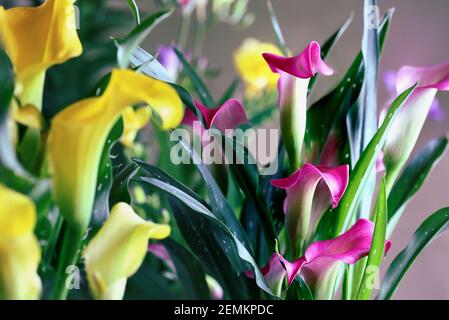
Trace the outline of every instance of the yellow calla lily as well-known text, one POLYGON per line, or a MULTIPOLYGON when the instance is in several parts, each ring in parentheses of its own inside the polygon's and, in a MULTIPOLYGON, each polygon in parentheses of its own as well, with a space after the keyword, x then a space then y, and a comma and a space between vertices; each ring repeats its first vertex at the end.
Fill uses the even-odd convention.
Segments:
POLYGON ((265 42, 261 42, 253 38, 247 38, 242 44, 239 49, 236 50, 234 54, 234 62, 237 72, 244 81, 246 85, 246 94, 251 97, 259 95, 264 90, 274 90, 277 84, 278 76, 272 72, 262 56, 263 53, 268 52, 281 55, 280 50, 273 44, 265 42))
POLYGON ((125 291, 127 278, 133 275, 138 269, 142 263, 148 250, 148 239, 163 239, 169 236, 171 230, 168 225, 157 224, 146 221, 136 214, 132 208, 126 203, 118 203, 112 209, 110 215, 103 226, 87 246, 83 253, 89 285, 94 298, 99 299, 122 299, 125 291))
POLYGON ((41 282, 37 273, 38 265, 40 261, 40 250, 39 243, 34 234, 34 229, 36 221, 36 217, 35 206, 31 199, 0 184, 0 299, 38 299, 41 291, 41 282))
POLYGON ((0 38, 14 66, 19 94, 22 105, 31 104, 41 111, 42 98, 45 75, 45 71, 53 65, 60 64, 73 57, 79 56, 82 52, 82 47, 76 31, 76 22, 74 5, 75 0, 46 0, 43 4, 37 7, 16 7, 6 10, 0 6, 0 38))
POLYGON ((183 118, 183 105, 175 90, 165 83, 130 70, 113 70, 107 89, 102 96, 83 100, 71 105, 55 116, 52 122, 49 138, 49 152, 53 175, 54 196, 62 214, 69 223, 86 228, 90 220, 95 191, 99 163, 103 147, 110 131, 125 109, 129 106, 144 102, 148 104, 160 117, 163 129, 176 128, 183 118))
POLYGON ((141 108, 135 111, 131 106, 125 109, 122 115, 124 126, 124 131, 122 136, 120 140, 122 144, 128 147, 132 146, 139 130, 143 128, 149 121, 151 116, 151 110, 148 108, 141 108))

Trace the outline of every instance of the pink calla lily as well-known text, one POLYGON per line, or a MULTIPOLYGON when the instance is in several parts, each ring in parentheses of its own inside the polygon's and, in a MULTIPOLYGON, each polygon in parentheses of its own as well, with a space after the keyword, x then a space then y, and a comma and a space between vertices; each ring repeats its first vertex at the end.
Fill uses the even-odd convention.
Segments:
POLYGON ((349 166, 345 165, 337 167, 315 166, 310 164, 306 164, 287 178, 272 180, 271 182, 275 187, 287 190, 287 196, 284 202, 284 211, 286 214, 286 230, 292 245, 292 249, 299 245, 308 238, 310 232, 314 227, 320 218, 320 214, 331 204, 334 209, 337 206, 347 187, 349 178, 349 166))
POLYGON ((291 167, 296 168, 300 166, 301 162, 301 155, 306 125, 307 97, 309 81, 311 77, 318 73, 325 75, 333 75, 333 69, 326 64, 322 59, 320 46, 316 41, 312 41, 301 53, 293 57, 285 57, 269 53, 264 53, 263 56, 273 72, 280 74, 278 85, 279 97, 278 102, 281 114, 281 130, 291 167))
MULTIPOLYGON (((371 246, 374 230, 374 223, 366 219, 360 219, 345 233, 334 239, 314 242, 308 247, 303 256, 291 263, 278 253, 273 254, 267 265, 261 270, 267 282, 271 288, 278 288, 279 294, 283 283, 286 277, 289 286, 299 274, 313 291, 315 299, 331 299, 333 292, 333 285, 340 263, 353 264, 369 254, 371 246), (280 264, 283 268, 279 268, 280 264)), ((392 242, 388 241, 385 244, 385 253, 389 250, 392 242)))
POLYGON ((387 187, 390 189, 399 172, 409 157, 415 145, 427 117, 430 111, 436 95, 439 90, 445 91, 449 91, 449 62, 447 63, 430 67, 416 67, 406 66, 401 68, 398 73, 396 80, 396 92, 399 94, 417 82, 418 86, 402 108, 393 122, 384 147, 384 161, 387 172, 387 187))
MULTIPOLYGON (((195 104, 199 111, 200 111, 205 123, 205 129, 210 129, 214 127, 223 132, 227 129, 233 129, 245 123, 249 122, 246 116, 244 108, 240 102, 236 99, 230 99, 221 106, 217 108, 209 108, 203 105, 199 102, 195 100, 195 104)), ((187 125, 192 125, 194 121, 199 121, 196 115, 188 109, 186 109, 185 117, 184 118, 183 123, 187 125)))

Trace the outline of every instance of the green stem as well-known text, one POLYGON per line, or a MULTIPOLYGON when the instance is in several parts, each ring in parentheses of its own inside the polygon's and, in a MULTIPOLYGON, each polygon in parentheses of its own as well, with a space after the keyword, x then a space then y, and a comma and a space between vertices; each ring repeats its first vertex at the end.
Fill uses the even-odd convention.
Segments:
POLYGON ((62 217, 59 213, 58 216, 49 239, 47 248, 46 249, 44 255, 44 264, 46 265, 50 265, 51 263, 52 257, 53 257, 57 241, 59 237, 62 225, 63 219, 62 217))
POLYGON ((64 236, 62 244, 61 253, 59 257, 57 273, 55 286, 53 292, 52 298, 55 300, 65 300, 67 296, 68 292, 68 286, 66 283, 68 278, 68 274, 66 272, 68 266, 74 265, 77 263, 79 251, 82 243, 82 239, 84 234, 84 230, 78 226, 71 225, 67 225, 67 228, 65 229, 64 236))
POLYGON ((195 59, 199 59, 201 57, 203 53, 206 35, 206 31, 207 27, 205 21, 198 21, 194 39, 194 48, 193 46, 194 55, 192 61, 195 61, 195 59))
POLYGON ((187 46, 188 37, 191 23, 191 14, 183 14, 181 19, 181 23, 179 33, 178 40, 177 44, 180 51, 183 52, 187 46))

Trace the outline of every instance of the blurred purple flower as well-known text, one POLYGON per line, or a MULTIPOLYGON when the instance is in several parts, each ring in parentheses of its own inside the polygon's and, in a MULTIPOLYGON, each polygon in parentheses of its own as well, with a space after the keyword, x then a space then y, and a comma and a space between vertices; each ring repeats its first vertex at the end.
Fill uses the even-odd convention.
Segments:
POLYGON ((170 77, 173 81, 176 81, 178 74, 180 63, 172 46, 168 46, 160 45, 157 47, 158 59, 158 60, 167 71, 170 77))

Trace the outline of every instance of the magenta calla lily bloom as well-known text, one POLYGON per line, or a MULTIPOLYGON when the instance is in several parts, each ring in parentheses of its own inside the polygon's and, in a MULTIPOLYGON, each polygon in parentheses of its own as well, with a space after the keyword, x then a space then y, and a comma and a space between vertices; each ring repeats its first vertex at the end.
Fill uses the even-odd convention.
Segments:
MULTIPOLYGON (((221 106, 217 108, 209 108, 203 105, 199 102, 195 100, 195 104, 201 113, 205 123, 206 129, 210 129, 214 127, 223 132, 227 129, 233 129, 241 125, 249 122, 246 116, 244 108, 240 102, 236 99, 230 99, 221 106)), ((192 125, 194 121, 198 121, 197 116, 187 108, 184 118, 183 123, 187 125, 192 125)))
POLYGON ((264 53, 263 56, 273 72, 280 74, 278 82, 279 97, 278 102, 280 108, 281 118, 281 130, 287 153, 289 157, 290 164, 292 168, 298 168, 301 164, 301 155, 306 125, 307 95, 309 82, 311 77, 318 73, 325 75, 332 75, 334 71, 322 60, 320 46, 317 42, 313 41, 298 55, 293 57, 285 57, 269 53, 264 53))
MULTIPOLYGON (((371 246, 374 230, 374 223, 366 219, 360 219, 345 233, 334 239, 314 242, 307 249, 302 257, 291 263, 278 253, 273 254, 267 266, 261 269, 268 284, 273 288, 277 288, 279 294, 283 283, 286 277, 289 286, 299 274, 313 291, 315 299, 331 299, 333 292, 333 285, 341 263, 353 264, 369 254, 371 246)), ((385 242, 385 251, 387 252, 391 245, 390 241, 385 242)))
POLYGON ((319 221, 321 213, 331 204, 333 208, 337 207, 347 187, 349 178, 349 166, 345 165, 337 167, 317 166, 306 164, 287 178, 272 180, 271 182, 275 187, 287 190, 287 196, 284 202, 284 211, 286 214, 286 228, 288 236, 295 254, 296 254, 296 247, 308 238, 310 231, 315 228, 316 222, 319 221))
POLYGON ((384 147, 384 162, 387 172, 386 180, 388 189, 390 190, 398 174, 409 157, 415 145, 438 91, 449 91, 449 62, 444 64, 430 67, 416 67, 406 66, 401 68, 398 73, 396 80, 396 92, 400 93, 418 82, 418 86, 402 108, 393 122, 384 147))

